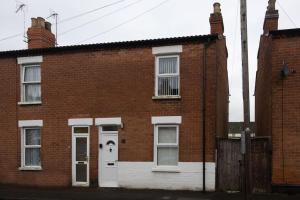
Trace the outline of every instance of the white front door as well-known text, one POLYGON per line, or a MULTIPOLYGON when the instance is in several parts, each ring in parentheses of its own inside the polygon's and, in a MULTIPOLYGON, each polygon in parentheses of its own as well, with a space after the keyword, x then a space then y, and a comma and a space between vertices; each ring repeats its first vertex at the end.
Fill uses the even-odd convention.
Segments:
POLYGON ((99 183, 100 187, 118 187, 118 132, 116 131, 104 131, 100 126, 99 143, 100 141, 99 150, 99 177, 99 183))
POLYGON ((89 186, 89 134, 88 132, 89 128, 87 127, 73 127, 72 146, 72 182, 73 186, 89 186), (83 132, 88 131, 85 133, 78 133, 78 131, 83 132))

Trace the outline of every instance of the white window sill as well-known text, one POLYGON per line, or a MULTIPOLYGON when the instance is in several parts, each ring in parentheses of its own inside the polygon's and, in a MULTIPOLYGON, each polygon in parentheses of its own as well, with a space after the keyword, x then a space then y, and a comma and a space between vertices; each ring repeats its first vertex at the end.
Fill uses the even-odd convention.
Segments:
POLYGON ((180 173, 180 168, 177 166, 157 166, 152 168, 152 172, 159 172, 174 173, 180 173))
POLYGON ((22 171, 38 171, 42 170, 42 167, 38 166, 34 166, 30 167, 31 166, 26 166, 24 167, 19 167, 19 170, 22 171))
POLYGON ((43 103, 40 101, 36 102, 18 102, 18 105, 40 105, 43 103))
POLYGON ((179 96, 153 96, 152 98, 153 100, 166 99, 181 99, 181 96, 177 95, 179 96))

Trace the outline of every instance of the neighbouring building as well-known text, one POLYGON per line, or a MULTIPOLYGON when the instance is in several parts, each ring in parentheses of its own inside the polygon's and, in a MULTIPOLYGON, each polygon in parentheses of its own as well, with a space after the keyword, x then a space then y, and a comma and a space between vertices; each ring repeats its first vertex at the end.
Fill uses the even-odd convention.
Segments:
POLYGON ((55 38, 51 31, 51 25, 42 18, 32 18, 32 25, 27 32, 29 49, 0 52, 0 179, 0 184, 5 184, 48 187, 85 186, 143 188, 201 190, 215 190, 215 137, 227 134, 228 103, 227 51, 220 4, 216 3, 210 17, 211 31, 208 35, 82 45, 55 47, 55 38))
POLYGON ((296 29, 278 30, 278 22, 279 14, 275 7, 275 1, 269 1, 269 5, 266 13, 263 33, 261 36, 258 54, 258 66, 256 78, 255 98, 256 106, 255 110, 256 114, 256 136, 270 136, 272 141, 272 183, 273 189, 283 186, 285 187, 294 186, 300 186, 300 139, 299 135, 300 123, 300 102, 299 104, 300 95, 300 29, 296 29))

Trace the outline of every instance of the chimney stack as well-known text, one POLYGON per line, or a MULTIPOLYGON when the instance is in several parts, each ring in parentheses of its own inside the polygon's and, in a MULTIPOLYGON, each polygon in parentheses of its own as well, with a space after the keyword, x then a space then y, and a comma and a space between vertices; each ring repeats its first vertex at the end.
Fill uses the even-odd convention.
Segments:
POLYGON ((264 25, 263 30, 264 28, 264 34, 268 34, 270 31, 274 30, 278 30, 278 23, 279 15, 278 11, 275 6, 276 0, 269 0, 267 9, 265 17, 264 25))
POLYGON ((31 26, 28 30, 27 32, 28 40, 28 47, 29 49, 36 48, 44 48, 55 47, 55 41, 56 43, 55 36, 51 31, 51 23, 47 22, 44 18, 40 17, 36 17, 38 18, 32 18, 31 21, 31 26))
POLYGON ((211 34, 214 34, 223 35, 224 31, 223 16, 222 18, 221 8, 221 4, 219 3, 213 3, 214 11, 210 16, 210 20, 209 18, 211 29, 211 34))

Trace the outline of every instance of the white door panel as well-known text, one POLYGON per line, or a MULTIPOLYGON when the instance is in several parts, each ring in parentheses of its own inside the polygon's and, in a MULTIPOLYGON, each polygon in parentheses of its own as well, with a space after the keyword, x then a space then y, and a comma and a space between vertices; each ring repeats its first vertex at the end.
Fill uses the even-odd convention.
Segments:
POLYGON ((74 186, 89 186, 89 136, 85 134, 73 134, 72 155, 72 181, 74 186))
POLYGON ((100 135, 100 146, 103 148, 100 148, 99 160, 100 172, 100 187, 118 187, 118 133, 108 133, 102 132, 100 135))

